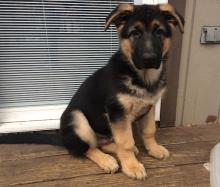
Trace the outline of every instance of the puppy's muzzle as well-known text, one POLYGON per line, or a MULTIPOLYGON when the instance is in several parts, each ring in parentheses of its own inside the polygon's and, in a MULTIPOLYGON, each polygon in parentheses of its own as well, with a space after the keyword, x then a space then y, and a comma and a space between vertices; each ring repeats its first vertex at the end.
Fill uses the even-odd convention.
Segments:
POLYGON ((158 69, 160 66, 161 61, 157 54, 153 52, 147 52, 146 54, 145 52, 142 58, 144 68, 151 68, 158 69))

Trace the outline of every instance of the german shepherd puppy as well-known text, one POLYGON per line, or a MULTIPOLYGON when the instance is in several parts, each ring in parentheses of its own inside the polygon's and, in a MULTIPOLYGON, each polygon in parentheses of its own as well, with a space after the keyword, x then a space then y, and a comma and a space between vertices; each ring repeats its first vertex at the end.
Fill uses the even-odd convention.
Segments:
POLYGON ((147 176, 144 166, 137 160, 135 155, 138 153, 132 134, 132 126, 133 122, 137 122, 140 126, 142 138, 146 149, 150 155, 156 158, 161 159, 167 158, 169 154, 168 150, 164 147, 156 142, 155 135, 156 130, 154 117, 155 115, 155 105, 159 98, 164 94, 166 87, 165 68, 164 63, 167 58, 167 54, 170 46, 172 32, 177 25, 182 33, 184 23, 183 19, 170 4, 152 5, 143 5, 137 6, 130 4, 122 4, 115 8, 106 19, 105 31, 111 24, 115 24, 119 36, 120 46, 118 50, 110 59, 107 65, 97 71, 92 75, 86 79, 73 97, 68 106, 62 115, 61 120, 60 128, 63 143, 69 151, 75 155, 84 155, 93 161, 108 173, 115 173, 119 168, 118 163, 114 157, 105 153, 116 153, 121 165, 122 171, 128 176, 135 179, 143 179, 147 176))

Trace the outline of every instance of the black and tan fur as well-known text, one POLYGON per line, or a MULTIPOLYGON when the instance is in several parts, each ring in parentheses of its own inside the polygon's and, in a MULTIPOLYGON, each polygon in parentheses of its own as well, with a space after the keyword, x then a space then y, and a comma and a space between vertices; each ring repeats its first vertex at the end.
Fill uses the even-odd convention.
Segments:
POLYGON ((155 114, 155 104, 164 93, 166 88, 166 74, 164 65, 170 45, 170 41, 173 30, 177 25, 182 33, 183 31, 183 19, 170 4, 151 6, 147 5, 135 6, 131 4, 122 4, 112 11, 106 20, 105 30, 112 24, 115 24, 119 35, 120 46, 117 52, 112 56, 107 65, 97 71, 84 82, 73 97, 61 118, 61 134, 63 142, 67 149, 72 153, 79 156, 84 155, 96 163, 108 173, 113 173, 117 171, 119 167, 118 163, 115 158, 107 153, 116 153, 124 173, 129 176, 136 179, 143 179, 147 176, 144 166, 137 160, 135 155, 138 153, 132 133, 132 126, 133 122, 140 125, 142 138, 146 149, 150 155, 159 159, 165 158, 169 156, 168 150, 156 142, 155 137, 156 128, 154 118, 155 114))

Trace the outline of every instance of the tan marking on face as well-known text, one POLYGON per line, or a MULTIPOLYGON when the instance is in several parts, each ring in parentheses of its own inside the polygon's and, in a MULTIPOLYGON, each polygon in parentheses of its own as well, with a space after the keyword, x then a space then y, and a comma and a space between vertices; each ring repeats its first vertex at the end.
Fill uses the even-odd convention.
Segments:
POLYGON ((137 21, 137 22, 133 24, 133 27, 137 28, 142 29, 145 27, 144 23, 140 21, 137 21))
MULTIPOLYGON (((116 28, 119 36, 119 38, 122 31, 125 24, 125 22, 123 22, 116 28)), ((138 21, 137 22, 133 24, 133 27, 139 28, 143 28, 144 26, 144 24, 142 22, 138 21)))
POLYGON ((159 20, 155 19, 151 22, 150 26, 152 30, 155 28, 160 26, 161 24, 161 22, 159 20))
POLYGON ((129 39, 122 39, 120 43, 120 46, 123 53, 127 58, 128 59, 131 64, 133 60, 132 61, 132 57, 133 51, 131 43, 129 39))
MULTIPOLYGON (((163 64, 161 63, 160 67, 157 69, 143 69, 141 70, 137 69, 133 63, 132 61, 132 65, 133 67, 145 83, 149 83, 151 84, 158 80, 159 77, 163 68, 163 64)), ((128 77, 124 82, 130 89, 134 90, 134 91, 137 95, 141 97, 145 94, 147 93, 146 89, 141 89, 138 87, 132 84, 132 82, 131 78, 128 77)))
POLYGON ((91 147, 96 147, 97 145, 97 141, 95 133, 89 124, 88 120, 82 112, 78 110, 74 110, 71 114, 73 118, 72 125, 73 125, 73 129, 78 136, 91 147))
MULTIPOLYGON (((177 14, 175 10, 172 5, 168 4, 161 4, 160 6, 159 4, 159 9, 162 11, 166 11, 170 13, 176 20, 178 24, 179 28, 182 33, 184 32, 184 27, 182 22, 180 18, 177 14)), ((175 26, 172 20, 171 19, 169 25, 173 26, 171 27, 174 28, 175 26)))
POLYGON ((162 56, 163 56, 169 51, 171 43, 171 39, 169 38, 165 38, 163 42, 162 56))
POLYGON ((148 69, 140 71, 139 73, 143 79, 147 83, 153 84, 154 83, 158 80, 160 75, 163 68, 163 63, 161 63, 160 67, 157 69, 148 69))
MULTIPOLYGON (((120 33, 121 33, 124 26, 126 22, 124 21, 122 22, 121 23, 117 28, 116 28, 119 36, 120 38, 120 33)), ((132 25, 134 26, 132 27, 140 28, 144 28, 144 23, 140 22, 142 21, 138 21, 132 25)))

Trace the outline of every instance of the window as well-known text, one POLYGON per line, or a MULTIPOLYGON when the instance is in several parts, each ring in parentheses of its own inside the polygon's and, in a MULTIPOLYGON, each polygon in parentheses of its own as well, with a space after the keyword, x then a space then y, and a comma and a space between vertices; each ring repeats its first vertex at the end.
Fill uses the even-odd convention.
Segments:
POLYGON ((110 57, 118 48, 117 35, 114 27, 103 33, 104 28, 105 18, 113 8, 120 3, 128 3, 133 1, 89 0, 80 1, 70 0, 21 0, 0 0, 0 131, 15 131, 35 129, 48 129, 58 127, 58 120, 66 105, 83 80, 97 69, 105 65, 110 57))

